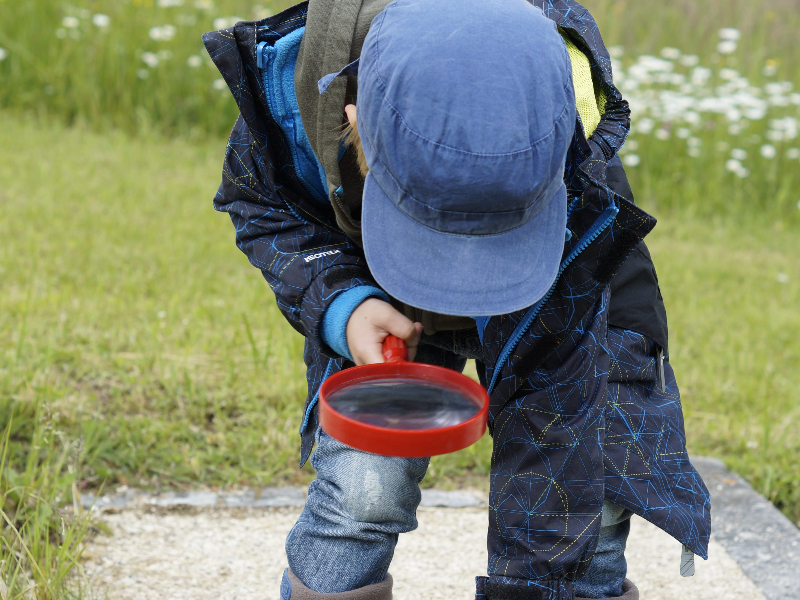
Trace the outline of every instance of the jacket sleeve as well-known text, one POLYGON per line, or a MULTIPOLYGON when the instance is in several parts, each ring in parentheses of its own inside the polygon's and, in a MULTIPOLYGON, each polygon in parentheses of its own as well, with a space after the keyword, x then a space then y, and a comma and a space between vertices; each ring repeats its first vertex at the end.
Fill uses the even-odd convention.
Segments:
POLYGON ((342 293, 357 286, 377 286, 369 272, 362 251, 343 233, 320 216, 324 211, 311 211, 310 200, 301 199, 280 184, 280 171, 263 158, 267 153, 259 152, 241 115, 235 124, 226 149, 221 185, 214 199, 215 210, 229 213, 236 232, 236 243, 252 264, 260 270, 273 291, 279 308, 291 325, 305 336, 326 356, 338 356, 322 339, 322 318, 328 306, 342 293))

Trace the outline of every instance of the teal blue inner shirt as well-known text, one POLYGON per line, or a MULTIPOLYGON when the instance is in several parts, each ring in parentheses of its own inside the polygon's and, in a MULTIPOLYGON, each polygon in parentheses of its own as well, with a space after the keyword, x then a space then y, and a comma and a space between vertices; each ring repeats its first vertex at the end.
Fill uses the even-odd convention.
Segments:
MULTIPOLYGON (((307 192, 318 202, 329 202, 326 187, 327 182, 325 171, 312 149, 301 119, 294 84, 295 65, 305 28, 300 28, 281 38, 272 46, 263 41, 257 45, 257 64, 270 113, 280 128, 291 151, 295 174, 307 192)), ((352 360, 346 337, 346 326, 350 316, 357 306, 369 297, 377 297, 389 303, 389 296, 379 288, 371 286, 357 286, 339 293, 323 315, 321 335, 324 342, 339 355, 352 360)))

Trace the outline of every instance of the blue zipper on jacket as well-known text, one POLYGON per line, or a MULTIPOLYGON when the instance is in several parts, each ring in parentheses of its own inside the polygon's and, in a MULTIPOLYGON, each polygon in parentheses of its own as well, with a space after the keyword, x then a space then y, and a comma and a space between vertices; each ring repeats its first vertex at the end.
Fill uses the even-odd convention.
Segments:
POLYGON ((504 347, 494 368, 492 379, 487 391, 490 396, 506 361, 554 291, 560 277, 572 261, 609 226, 619 212, 619 208, 613 202, 610 207, 604 210, 574 248, 562 262, 555 280, 553 284, 544 297, 530 308, 521 322, 517 325, 510 338, 504 347))

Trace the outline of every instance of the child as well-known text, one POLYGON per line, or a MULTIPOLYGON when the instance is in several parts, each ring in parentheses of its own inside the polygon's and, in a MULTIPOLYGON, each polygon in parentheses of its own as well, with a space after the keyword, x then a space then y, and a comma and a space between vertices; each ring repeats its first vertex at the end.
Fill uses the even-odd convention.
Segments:
POLYGON ((265 20, 205 35, 205 45, 235 95, 241 114, 231 134, 215 208, 231 213, 239 247, 264 274, 289 322, 306 337, 309 395, 301 428, 301 463, 309 457, 317 472, 305 508, 285 543, 289 564, 281 582, 281 599, 391 599, 392 581, 388 571, 398 534, 413 530, 427 459, 402 459, 362 453, 331 438, 316 423, 316 399, 321 380, 350 365, 382 361, 380 343, 390 333, 406 340, 416 360, 461 370, 472 357, 491 396, 490 427, 494 445, 491 474, 488 577, 477 577, 476 597, 495 599, 639 598, 637 589, 626 577, 625 546, 632 512, 665 529, 696 554, 706 557, 710 523, 708 493, 686 454, 679 395, 666 354, 666 318, 649 256, 641 240, 656 222, 635 206, 616 153, 628 132, 628 106, 612 83, 609 59, 591 16, 573 0, 394 0, 312 0, 265 20), (346 117, 354 128, 348 139, 356 143, 340 143, 346 117))

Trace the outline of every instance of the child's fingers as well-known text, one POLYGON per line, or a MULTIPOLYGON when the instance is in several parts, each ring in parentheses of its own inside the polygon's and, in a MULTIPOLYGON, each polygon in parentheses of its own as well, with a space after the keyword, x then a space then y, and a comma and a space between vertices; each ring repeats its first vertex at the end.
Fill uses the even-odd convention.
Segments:
POLYGON ((385 362, 382 350, 382 340, 370 343, 363 343, 359 346, 357 355, 350 350, 357 365, 372 364, 381 363, 385 362))
POLYGON ((422 325, 411 321, 388 303, 376 298, 369 298, 359 305, 351 315, 346 328, 347 341, 349 349, 354 361, 358 365, 366 364, 383 363, 382 345, 387 335, 391 334, 405 341, 409 351, 409 360, 413 360, 422 331, 422 325))

